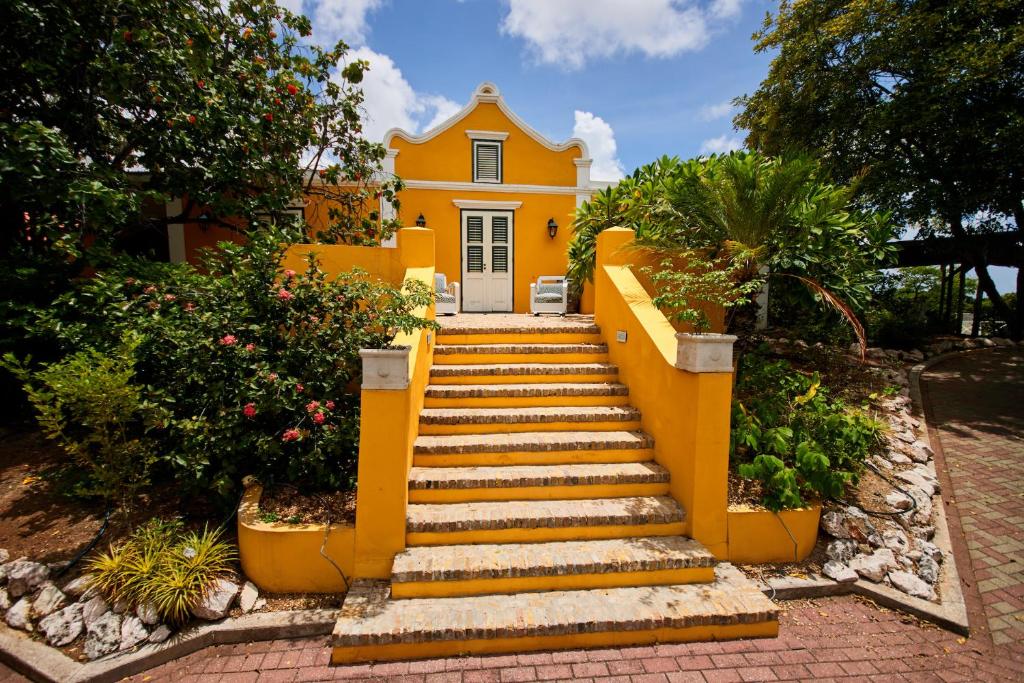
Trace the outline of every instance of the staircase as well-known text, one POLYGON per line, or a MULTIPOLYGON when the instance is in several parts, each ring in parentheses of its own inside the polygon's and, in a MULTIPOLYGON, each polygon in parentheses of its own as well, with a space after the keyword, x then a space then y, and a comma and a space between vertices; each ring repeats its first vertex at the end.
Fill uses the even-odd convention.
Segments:
POLYGON ((440 330, 409 478, 406 550, 396 556, 390 581, 358 580, 349 591, 332 638, 334 663, 504 652, 777 635, 777 608, 732 566, 719 563, 700 543, 684 536, 686 512, 669 494, 669 472, 654 461, 653 439, 642 431, 640 413, 629 405, 629 389, 620 383, 597 328, 590 320, 536 319, 524 316, 496 328, 457 321, 440 330))

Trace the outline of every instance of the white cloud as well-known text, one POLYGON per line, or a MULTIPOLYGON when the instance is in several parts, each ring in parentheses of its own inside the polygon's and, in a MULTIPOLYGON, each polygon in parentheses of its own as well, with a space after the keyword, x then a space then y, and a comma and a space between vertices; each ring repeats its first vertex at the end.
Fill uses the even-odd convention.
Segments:
POLYGON ((730 18, 738 14, 742 0, 713 0, 704 7, 684 0, 548 0, 507 0, 508 12, 501 24, 502 33, 524 39, 539 61, 560 65, 568 69, 580 69, 588 60, 606 58, 619 54, 638 53, 657 58, 671 57, 684 51, 701 49, 709 41, 709 22, 730 18))
POLYGON ((699 113, 699 118, 704 121, 710 121, 719 119, 727 116, 732 113, 734 107, 730 101, 726 101, 720 103, 703 107, 699 113))
POLYGON ((587 144, 593 163, 591 170, 591 177, 596 180, 618 180, 625 176, 621 163, 617 156, 617 146, 612 128, 606 121, 590 112, 576 110, 574 114, 575 119, 573 131, 573 136, 583 139, 587 144))
POLYGON ((366 44, 366 38, 369 31, 366 15, 383 5, 383 0, 309 0, 306 4, 309 9, 307 13, 312 23, 314 39, 321 44, 331 48, 340 38, 352 46, 361 46, 366 44))
POLYGON ((742 138, 728 134, 724 134, 718 137, 705 140, 702 144, 700 151, 703 154, 718 154, 730 152, 730 151, 742 149, 744 145, 742 138))
POLYGON ((363 134, 368 140, 381 141, 385 132, 391 128, 398 127, 414 133, 437 124, 448 118, 461 108, 457 103, 440 95, 417 92, 404 77, 401 71, 389 56, 375 52, 367 47, 360 47, 349 52, 349 59, 363 59, 369 62, 370 68, 365 72, 361 87, 364 94, 364 109, 363 134))
POLYGON ((276 0, 276 4, 288 10, 294 14, 300 15, 303 14, 303 0, 276 0))

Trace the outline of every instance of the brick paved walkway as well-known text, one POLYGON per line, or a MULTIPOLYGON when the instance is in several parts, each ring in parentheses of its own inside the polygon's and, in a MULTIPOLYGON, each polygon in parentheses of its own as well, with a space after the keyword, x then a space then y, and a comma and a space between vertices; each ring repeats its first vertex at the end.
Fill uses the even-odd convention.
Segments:
POLYGON ((1018 350, 988 350, 956 355, 932 367, 924 374, 922 387, 929 425, 933 427, 932 441, 939 440, 937 460, 940 477, 944 477, 944 497, 954 528, 958 517, 960 529, 950 528, 959 553, 957 558, 975 637, 990 637, 995 644, 1024 642, 1024 353, 1018 350))
MULTIPOLYGON (((1024 625, 1019 618, 1024 608, 1024 534, 1024 356, 1021 352, 981 351, 944 361, 925 374, 923 386, 930 425, 938 425, 937 457, 974 634, 969 640, 852 596, 782 603, 781 634, 778 639, 483 657, 456 658, 329 668, 326 638, 274 641, 208 648, 130 679, 134 681, 283 681, 366 679, 420 682, 443 681, 524 681, 565 679, 632 682, 810 680, 944 681, 1024 681, 1024 625)), ((16 680, 0 665, 0 681, 16 680)))

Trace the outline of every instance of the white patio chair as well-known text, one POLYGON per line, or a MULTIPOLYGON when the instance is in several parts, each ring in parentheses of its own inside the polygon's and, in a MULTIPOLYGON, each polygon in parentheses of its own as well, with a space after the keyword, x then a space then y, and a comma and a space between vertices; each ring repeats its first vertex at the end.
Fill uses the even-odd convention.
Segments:
POLYGON ((567 313, 569 284, 566 276, 540 276, 535 283, 530 284, 530 309, 532 314, 537 316, 543 313, 555 313, 563 316, 567 313))
POLYGON ((436 315, 455 315, 459 313, 460 290, 459 282, 447 283, 446 275, 441 273, 435 273, 435 311, 436 315))

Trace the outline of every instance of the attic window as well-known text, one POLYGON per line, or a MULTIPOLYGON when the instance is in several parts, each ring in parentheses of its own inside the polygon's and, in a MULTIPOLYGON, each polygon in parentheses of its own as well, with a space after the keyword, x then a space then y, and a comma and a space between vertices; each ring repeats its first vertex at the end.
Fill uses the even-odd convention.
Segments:
POLYGON ((499 141, 473 140, 473 182, 488 183, 502 183, 502 143, 499 141))

